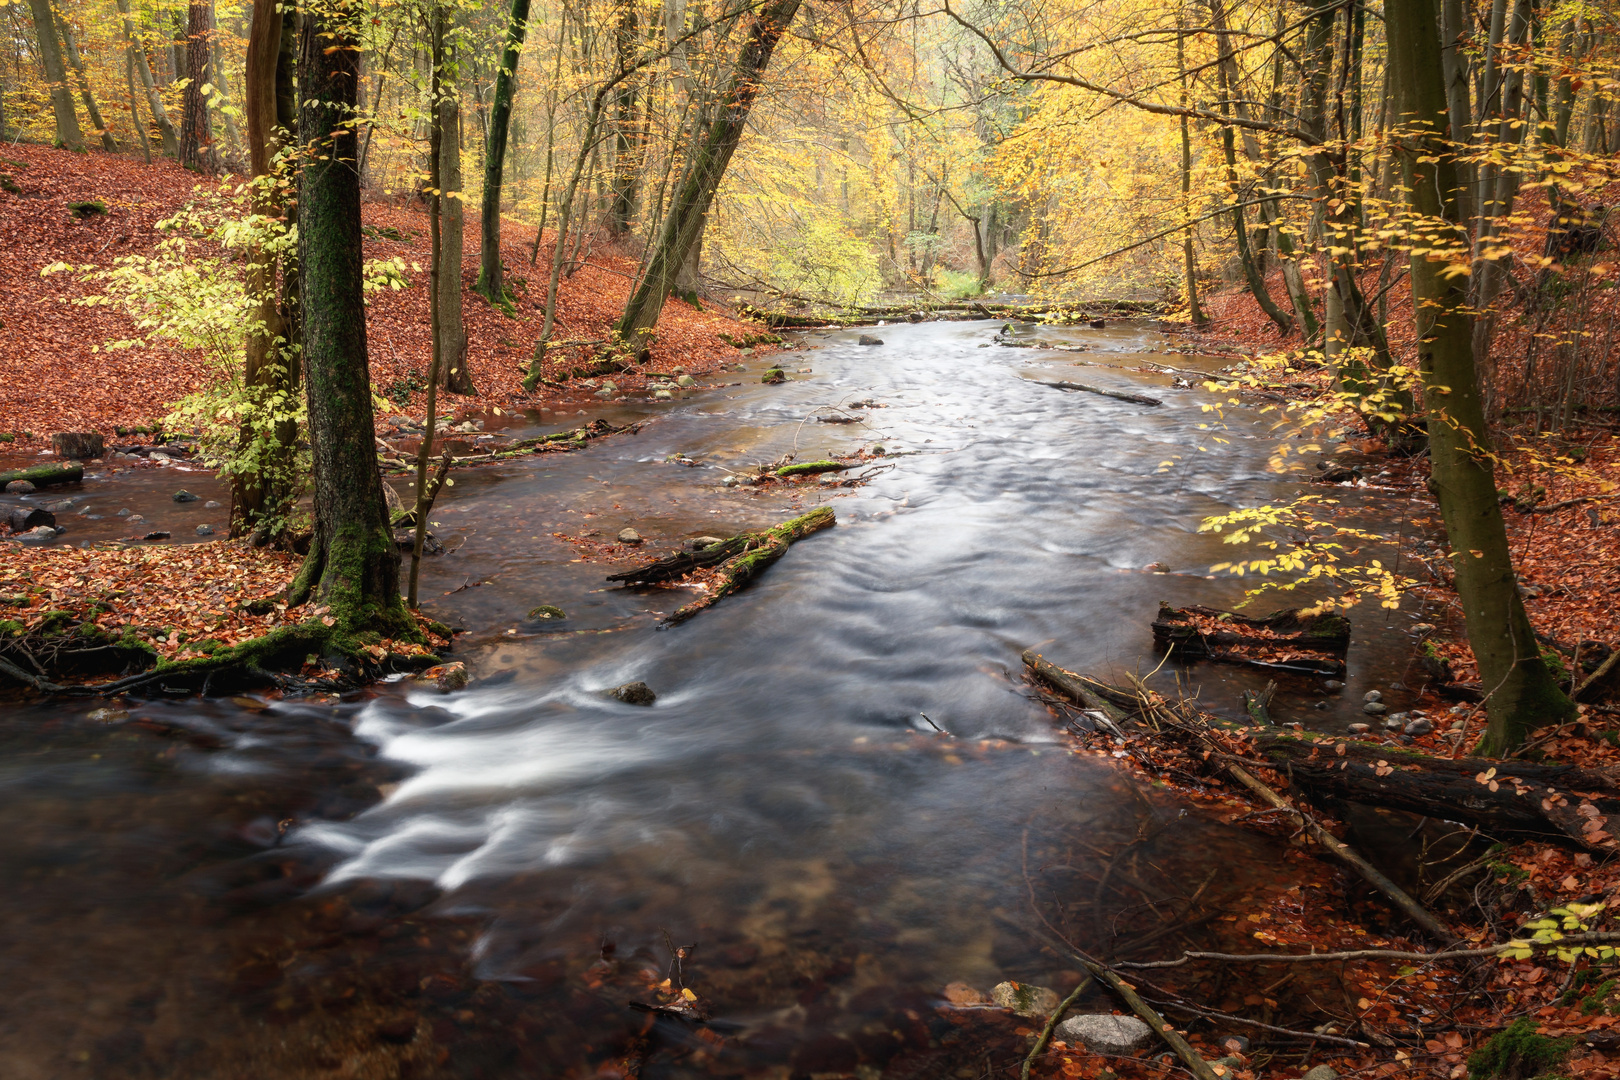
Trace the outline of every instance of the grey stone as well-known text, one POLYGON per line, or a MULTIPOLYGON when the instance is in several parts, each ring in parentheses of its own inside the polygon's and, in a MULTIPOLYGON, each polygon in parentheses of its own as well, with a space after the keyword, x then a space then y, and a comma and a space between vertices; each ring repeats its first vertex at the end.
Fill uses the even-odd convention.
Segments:
POLYGON ((653 398, 656 400, 672 400, 673 394, 669 389, 658 389, 653 392, 653 398))
POLYGON ((675 381, 677 387, 686 388, 696 385, 696 379, 689 375, 680 374, 675 381))
POLYGON ((602 389, 595 392, 593 396, 600 399, 609 399, 615 396, 614 391, 605 389, 602 389))
POLYGON ((196 535, 201 536, 208 536, 213 534, 215 530, 211 524, 204 523, 196 526, 195 531, 196 535))
POLYGON ((1331 692, 1335 692, 1343 689, 1345 684, 1342 681, 1329 679, 1323 682, 1323 688, 1331 692))
POLYGON ((166 463, 172 459, 169 454, 159 451, 154 451, 148 455, 148 460, 159 463, 166 463))
POLYGON ((44 504, 43 509, 49 512, 56 513, 63 513, 73 508, 74 500, 70 498, 44 504))
POLYGON ((722 538, 710 536, 701 536, 689 539, 686 543, 686 546, 689 551, 699 551, 715 544, 723 542, 722 538))
POLYGON ((5 488, 5 492, 9 494, 28 494, 32 493, 36 490, 35 485, 28 481, 24 480, 13 480, 6 484, 5 488))
POLYGON ((1404 731, 1406 735, 1418 736, 1430 733, 1435 729, 1432 722, 1424 718, 1420 718, 1411 721, 1405 725, 1404 731))
POLYGON ((861 334, 858 340, 858 344, 864 346, 879 346, 884 344, 883 339, 867 334, 861 334))
POLYGON ((635 529, 627 527, 618 533, 618 541, 622 543, 631 544, 638 544, 642 542, 643 538, 635 529))
POLYGON ((56 538, 56 530, 49 526, 39 526, 17 534, 13 538, 24 544, 31 545, 37 545, 47 543, 56 538))
POLYGON ((678 376, 687 374, 687 369, 683 366, 677 366, 671 369, 672 373, 678 376))
POLYGON ((735 474, 724 478, 721 482, 723 486, 730 487, 734 487, 741 483, 740 479, 735 474))
POLYGON ((1030 984, 1008 981, 997 984, 991 991, 991 1000, 996 1006, 1010 1010, 1020 1015, 1048 1017, 1057 1007, 1061 1000, 1056 992, 1048 988, 1030 984))
POLYGON ((1371 690, 1364 695, 1363 700, 1370 703, 1382 701, 1382 691, 1375 690, 1371 690))
POLYGON ((1371 715, 1381 715, 1388 711, 1388 707, 1382 703, 1377 701, 1370 701, 1364 704, 1363 709, 1364 713, 1371 715))
POLYGON ((620 685, 609 692, 610 696, 625 703, 640 706, 651 706, 656 700, 656 695, 645 682, 637 681, 620 685))
POLYGON ((204 505, 204 509, 218 509, 222 507, 222 504, 216 500, 208 500, 204 505))
POLYGON ((200 501, 200 496, 196 495, 186 490, 182 489, 173 494, 173 501, 179 503, 187 503, 200 501))
POLYGON ((121 508, 116 512, 115 516, 121 518, 128 518, 133 513, 127 508, 121 508))
POLYGON ((1356 734, 1362 734, 1370 731, 1370 726, 1365 723, 1353 723, 1348 725, 1349 732, 1356 734))
POLYGON ((1089 1051, 1104 1055, 1117 1055, 1129 1053, 1152 1044, 1154 1036, 1150 1026, 1138 1018, 1108 1014, 1085 1014, 1071 1017, 1063 1021, 1056 1030, 1056 1034, 1068 1044, 1082 1043, 1089 1051))
POLYGON ((1399 730, 1403 725, 1403 721, 1398 720, 1393 716, 1385 718, 1383 725, 1386 729, 1393 730, 1399 730))
POLYGON ((1339 1074, 1333 1067, 1326 1065, 1319 1065, 1314 1067, 1302 1076, 1300 1080, 1338 1080, 1339 1074))
POLYGON ((1403 725, 1409 720, 1413 718, 1412 714, 1403 711, 1389 714, 1387 721, 1396 721, 1403 725))
POLYGON ((542 605, 529 610, 528 618, 541 620, 566 619, 566 614, 562 609, 553 605, 542 605))
POLYGON ((109 707, 94 710, 87 715, 88 720, 98 723, 117 723, 126 720, 130 714, 125 709, 109 707))

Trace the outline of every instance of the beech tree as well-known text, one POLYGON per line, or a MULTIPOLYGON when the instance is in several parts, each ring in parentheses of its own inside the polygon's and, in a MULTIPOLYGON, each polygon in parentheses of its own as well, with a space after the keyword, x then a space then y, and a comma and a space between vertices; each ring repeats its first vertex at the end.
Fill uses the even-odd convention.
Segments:
POLYGON ((481 204, 481 236, 480 269, 476 290, 493 304, 506 303, 504 270, 500 256, 500 209, 505 162, 516 87, 516 70, 521 57, 528 27, 530 0, 512 0, 511 13, 493 91, 484 161, 484 179, 481 204))
POLYGON ((40 56, 55 116, 56 144, 70 150, 81 151, 85 149, 83 137, 76 116, 50 0, 29 0, 30 11, 36 32, 40 56))
POLYGON ((313 466, 315 523, 310 550, 288 594, 294 604, 314 597, 342 628, 415 633, 399 592, 399 555, 391 533, 375 449, 362 280, 363 269, 356 109, 359 66, 358 24, 363 10, 357 0, 336 0, 328 6, 304 8, 298 64, 300 171, 298 215, 303 357, 313 466))

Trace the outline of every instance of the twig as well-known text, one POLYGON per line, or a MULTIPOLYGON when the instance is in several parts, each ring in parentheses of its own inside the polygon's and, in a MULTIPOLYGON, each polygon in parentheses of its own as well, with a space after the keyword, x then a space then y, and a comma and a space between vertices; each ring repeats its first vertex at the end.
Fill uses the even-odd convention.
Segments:
POLYGON ((1163 405, 1161 400, 1149 396, 1114 390, 1068 380, 1027 380, 1038 384, 1066 390, 1082 391, 1133 403, 1155 406, 1163 405))
POLYGON ((1134 962, 1119 962, 1117 966, 1134 969, 1146 969, 1178 967, 1195 960, 1215 960, 1224 962, 1291 963, 1334 962, 1363 959, 1385 959, 1430 962, 1443 960, 1472 959, 1499 956, 1505 948, 1550 949, 1620 941, 1620 931, 1596 931, 1566 935, 1550 942, 1522 941, 1476 949, 1451 949, 1428 953, 1411 951, 1375 949, 1303 954, 1233 954, 1210 952, 1185 952, 1177 960, 1134 962))
POLYGON ((1030 1052, 1023 1061, 1020 1072, 1020 1080, 1028 1080, 1033 1063, 1045 1050, 1056 1028, 1066 1012, 1089 986, 1094 982, 1094 976, 1088 975, 1079 984, 1058 1006, 1051 1016, 1030 1052))

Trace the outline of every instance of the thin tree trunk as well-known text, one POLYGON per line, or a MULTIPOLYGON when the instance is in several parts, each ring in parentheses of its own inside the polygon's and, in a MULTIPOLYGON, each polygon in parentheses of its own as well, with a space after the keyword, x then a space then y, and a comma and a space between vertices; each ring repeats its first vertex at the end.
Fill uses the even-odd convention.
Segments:
POLYGON ((615 329, 621 343, 638 355, 646 354, 652 329, 682 267, 703 230, 711 202, 740 139, 774 48, 799 8, 801 0, 771 0, 756 15, 738 57, 732 78, 703 139, 693 146, 691 160, 663 222, 658 241, 615 329))
POLYGON ((117 0, 118 9, 121 14, 126 40, 129 44, 149 107, 160 134, 163 154, 170 157, 178 157, 178 137, 169 119, 161 96, 156 89, 154 78, 144 49, 136 39, 135 28, 131 15, 130 0, 117 0))
POLYGON ((86 147, 76 116, 50 0, 28 0, 35 28, 42 62, 55 116, 57 145, 76 152, 83 152, 86 147))
MULTIPOLYGON (((640 92, 634 81, 628 78, 621 82, 615 93, 614 115, 615 141, 610 201, 607 217, 610 232, 618 237, 628 233, 632 223, 645 143, 638 107, 640 92)), ((634 62, 639 24, 634 3, 629 0, 619 0, 617 21, 614 28, 615 52, 620 70, 626 69, 634 62)))
MULTIPOLYGON (((1443 75, 1446 83, 1450 139, 1459 146, 1468 143, 1471 136, 1473 116, 1469 98, 1469 60, 1465 48, 1469 35, 1469 26, 1464 13, 1464 0, 1442 0, 1441 9, 1443 75)), ((1472 163, 1458 160, 1461 199, 1460 212, 1464 223, 1472 222, 1478 214, 1478 209, 1473 176, 1475 168, 1472 163)))
MULTIPOLYGON (((477 391, 467 365, 468 341, 462 308, 462 268, 464 248, 464 209, 460 143, 461 117, 458 98, 459 83, 444 79, 439 104, 439 201, 440 248, 437 286, 440 386, 448 392, 463 395, 476 395, 477 391)), ((447 54, 453 69, 454 59, 447 48, 447 54)))
POLYGON ((516 86, 516 75, 528 27, 530 0, 512 0, 511 14, 499 70, 496 77, 486 142, 481 213, 481 236, 480 269, 476 290, 493 304, 505 303, 504 268, 501 261, 501 232, 500 207, 505 159, 516 86))
POLYGON ((58 19, 58 26, 66 59, 75 76, 78 84, 80 97, 94 130, 99 135, 104 150, 117 153, 118 145, 95 103, 88 77, 69 24, 63 19, 58 19))
POLYGON ((300 99, 299 134, 304 156, 299 195, 299 270, 301 282, 303 360, 308 390, 309 432, 313 460, 315 529, 309 553, 288 594, 295 604, 313 595, 341 630, 367 629, 415 637, 415 626, 399 601, 399 555, 391 535, 376 455, 366 338, 356 116, 360 5, 354 0, 340 0, 336 6, 305 11, 300 36, 298 87, 300 99))
POLYGON ((1469 244, 1457 197, 1460 179, 1455 168, 1455 153, 1437 119, 1447 113, 1443 67, 1431 0, 1388 0, 1386 6, 1392 65, 1396 71, 1397 113, 1405 177, 1412 209, 1438 238, 1425 244, 1434 253, 1411 257, 1411 281, 1428 420, 1432 475, 1446 528, 1468 635, 1487 696, 1488 728, 1479 751, 1497 757, 1517 747, 1531 728, 1572 718, 1575 708, 1560 690, 1541 656, 1517 586, 1501 511, 1476 375, 1464 277, 1447 272, 1469 261, 1469 244))
POLYGON ((444 366, 441 304, 443 179, 441 169, 445 142, 441 101, 444 91, 446 12, 443 6, 435 4, 431 17, 429 164, 430 206, 430 306, 431 354, 423 437, 418 450, 414 507, 414 531, 407 597, 407 605, 414 610, 418 605, 419 572, 427 532, 427 470, 437 430, 437 392, 444 366))
POLYGON ((180 135, 180 162, 195 171, 211 174, 218 172, 218 155, 213 143, 211 119, 204 87, 209 84, 210 72, 211 5, 208 0, 191 0, 188 10, 189 18, 185 68, 188 81, 183 93, 182 120, 180 135))
POLYGON ((210 47, 212 60, 211 80, 216 92, 216 104, 226 127, 227 143, 234 161, 241 161, 243 146, 241 133, 230 105, 230 96, 226 72, 213 4, 210 0, 210 47))
MULTIPOLYGON (((130 44, 126 49, 126 68, 127 100, 132 123, 134 127, 142 150, 145 163, 150 165, 152 160, 150 141, 145 126, 141 121, 136 102, 134 83, 134 48, 130 44)), ((5 128, 3 115, 0 115, 0 133, 5 128)))

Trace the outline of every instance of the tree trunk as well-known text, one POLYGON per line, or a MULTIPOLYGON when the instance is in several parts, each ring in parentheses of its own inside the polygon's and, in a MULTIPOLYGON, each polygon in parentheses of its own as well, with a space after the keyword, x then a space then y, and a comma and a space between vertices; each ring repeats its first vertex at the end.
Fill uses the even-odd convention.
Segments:
POLYGON ((186 51, 186 76, 188 81, 183 93, 182 120, 180 135, 180 161, 186 168, 212 175, 218 171, 218 156, 214 146, 208 102, 203 87, 208 84, 210 75, 211 4, 206 0, 191 0, 189 7, 188 37, 186 51))
MULTIPOLYGON (((1183 236, 1185 291, 1191 323, 1196 326, 1207 321, 1199 303, 1197 284, 1197 273, 1194 249, 1194 227, 1189 224, 1183 236)), ((1182 212, 1191 219, 1190 201, 1192 156, 1188 118, 1184 112, 1180 119, 1182 212)), ((1187 109, 1189 101, 1184 42, 1185 34, 1178 26, 1177 45, 1177 59, 1180 88, 1179 103, 1183 110, 1187 109)))
POLYGON ((354 0, 343 0, 334 8, 306 11, 301 29, 298 78, 300 143, 305 155, 299 190, 299 269, 301 283, 303 360, 308 393, 310 443, 313 457, 315 529, 309 553, 288 594, 297 603, 313 595, 343 629, 367 628, 414 635, 414 627, 399 598, 399 555, 389 528, 375 448, 362 281, 361 212, 355 128, 361 6, 354 0))
POLYGON ((81 100, 85 107, 94 131, 99 135, 104 150, 117 153, 118 145, 107 126, 95 103, 87 74, 70 27, 65 19, 58 19, 58 25, 67 63, 76 76, 81 100))
POLYGON ((733 74, 703 138, 692 147, 691 157, 640 278, 614 331, 624 345, 638 355, 646 354, 652 330, 674 285, 676 276, 703 230, 710 205, 741 137, 773 50, 799 8, 801 0, 770 0, 757 14, 740 51, 733 74))
MULTIPOLYGON (((645 133, 641 125, 639 110, 640 91, 634 80, 626 78, 616 89, 614 106, 615 146, 608 218, 609 231, 616 236, 626 235, 631 228, 645 143, 645 133)), ((634 62, 639 24, 634 4, 625 0, 619 0, 617 21, 614 29, 616 57, 620 70, 625 70, 634 62)))
POLYGON ((1468 638, 1478 663, 1489 710, 1489 725, 1479 751, 1497 757, 1517 747, 1531 728, 1568 719, 1575 712, 1542 659, 1516 583, 1497 492, 1476 374, 1464 276, 1446 272, 1467 263, 1470 243, 1460 217, 1455 151, 1435 118, 1446 115, 1446 97, 1433 0, 1392 0, 1386 5, 1403 169, 1413 211, 1439 239, 1425 246, 1438 253, 1411 258, 1412 295, 1418 320, 1419 363, 1425 390, 1432 474, 1452 550, 1456 585, 1464 609, 1468 638))
POLYGON ((506 151, 516 86, 516 74, 527 32, 530 0, 512 0, 511 14, 499 70, 496 77, 490 114, 484 165, 484 184, 482 196, 480 269, 476 290, 493 304, 505 303, 504 270, 501 260, 500 243, 501 230, 500 207, 506 151))
POLYGON ((240 161, 243 150, 242 136, 235 118, 235 111, 230 104, 227 76, 212 2, 210 8, 210 46, 212 63, 211 70, 211 80, 216 92, 215 102, 226 127, 227 144, 233 161, 240 161))
MULTIPOLYGON (((1443 76, 1446 84, 1450 139, 1459 145, 1468 143, 1472 127, 1472 114, 1469 89, 1469 59, 1465 50, 1469 35, 1469 25, 1464 12, 1464 0, 1442 0, 1441 11, 1443 76)), ((1462 199, 1459 210, 1463 224, 1473 221, 1478 212, 1473 183, 1474 167, 1472 163, 1457 161, 1459 192, 1462 199)))
POLYGON ((159 130, 163 153, 170 157, 178 158, 178 138, 175 130, 167 115, 163 101, 155 86, 154 78, 144 49, 136 39, 135 28, 131 15, 130 0, 117 0, 126 39, 129 43, 141 84, 154 120, 159 130))
MULTIPOLYGON (((134 71, 135 65, 135 49, 132 43, 126 45, 126 64, 127 102, 131 118, 146 164, 150 165, 152 161, 151 147, 146 125, 141 122, 136 100, 134 71)), ((0 130, 4 129, 3 116, 0 116, 0 130)))
MULTIPOLYGON (((293 472, 298 434, 296 422, 286 417, 298 391, 298 367, 290 347, 290 327, 279 259, 272 253, 256 249, 249 255, 248 288, 257 298, 258 332, 246 335, 244 383, 260 392, 256 408, 281 415, 271 421, 261 412, 244 420, 241 438, 244 449, 257 437, 269 443, 257 457, 261 467, 232 476, 231 536, 237 537, 262 529, 266 540, 278 541, 285 530, 291 500, 297 488, 293 472)), ((250 174, 257 180, 280 172, 274 161, 296 119, 283 113, 293 75, 282 46, 286 22, 276 0, 255 0, 251 13, 244 85, 244 106, 250 174)), ((278 186, 266 184, 255 188, 255 213, 273 218, 284 218, 288 209, 278 186)))
POLYGON ((75 113, 50 0, 29 0, 30 10, 36 31, 40 54, 50 92, 56 124, 56 142, 58 146, 77 152, 84 152, 85 146, 75 113))
POLYGON ((462 395, 477 395, 467 364, 468 342, 462 307, 462 268, 464 245, 464 207, 460 149, 461 127, 457 83, 447 80, 440 98, 438 120, 440 135, 439 187, 441 244, 436 288, 439 313, 438 332, 440 336, 440 386, 449 392, 462 395))

